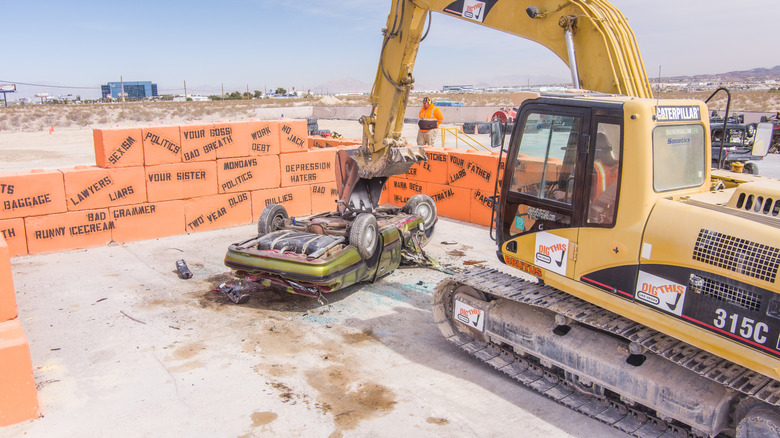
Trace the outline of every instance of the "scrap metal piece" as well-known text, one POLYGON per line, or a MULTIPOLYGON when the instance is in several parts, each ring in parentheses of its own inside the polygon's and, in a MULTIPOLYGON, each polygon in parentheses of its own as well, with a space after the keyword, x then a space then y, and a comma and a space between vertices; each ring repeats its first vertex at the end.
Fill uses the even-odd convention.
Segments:
POLYGON ((229 285, 225 283, 219 284, 218 291, 226 295, 230 300, 236 304, 244 304, 249 301, 251 295, 240 292, 244 289, 239 285, 229 285))
POLYGON ((186 263, 183 259, 181 259, 176 261, 176 267, 179 277, 183 279, 187 279, 192 278, 193 275, 189 269, 186 263))

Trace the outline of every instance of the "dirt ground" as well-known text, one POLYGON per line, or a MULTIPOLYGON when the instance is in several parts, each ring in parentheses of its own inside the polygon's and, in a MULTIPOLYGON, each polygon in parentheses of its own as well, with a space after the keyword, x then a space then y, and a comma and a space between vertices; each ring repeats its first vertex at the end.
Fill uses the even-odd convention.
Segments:
MULTIPOLYGON (((213 122, 225 119, 233 121, 247 120, 255 115, 256 110, 271 108, 285 108, 305 106, 368 106, 368 95, 348 96, 312 96, 296 98, 271 99, 229 100, 198 102, 146 101, 108 104, 100 103, 92 104, 44 105, 30 104, 23 106, 0 107, 0 132, 46 132, 53 126, 55 130, 76 128, 139 125, 152 123, 179 124, 195 120, 206 122, 213 122)), ((735 90, 731 91, 731 111, 735 113, 764 113, 774 113, 780 110, 780 92, 764 90, 735 90)), ((435 96, 464 102, 466 106, 513 107, 511 92, 495 93, 448 93, 435 96)), ((705 100, 711 95, 711 91, 693 92, 656 92, 655 97, 705 100)), ((724 110, 726 106, 725 92, 715 95, 709 105, 711 110, 724 110)), ((408 103, 409 107, 420 107, 424 94, 412 92, 408 103)))
MULTIPOLYGON (((228 244, 250 237, 256 230, 254 224, 220 230, 50 254, 16 257, 11 260, 20 318, 28 338, 43 418, 0 429, 0 438, 68 436, 167 437, 248 437, 273 436, 342 437, 391 436, 483 436, 616 437, 625 435, 524 388, 448 343, 433 323, 430 306, 433 288, 447 274, 424 268, 399 269, 376 283, 359 285, 329 295, 324 305, 313 299, 247 287, 252 299, 245 305, 235 305, 213 289, 225 281, 236 281, 222 261, 228 244), (175 273, 175 260, 186 259, 195 277, 182 281, 175 273)), ((0 172, 95 163, 90 128, 37 132, 0 133, 0 172)), ((441 218, 427 251, 450 270, 487 265, 502 268, 486 228, 441 218)), ((355 138, 361 134, 357 122, 321 121, 320 126, 355 138)))

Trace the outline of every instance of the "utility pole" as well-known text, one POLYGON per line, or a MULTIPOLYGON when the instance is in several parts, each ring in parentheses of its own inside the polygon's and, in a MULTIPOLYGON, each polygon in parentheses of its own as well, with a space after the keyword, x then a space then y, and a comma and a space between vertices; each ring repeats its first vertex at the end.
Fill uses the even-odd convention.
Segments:
POLYGON ((125 103, 125 94, 123 84, 123 78, 120 74, 120 91, 121 99, 122 103, 125 103))
POLYGON ((182 81, 184 82, 184 92, 185 102, 187 99, 187 95, 186 80, 182 81))

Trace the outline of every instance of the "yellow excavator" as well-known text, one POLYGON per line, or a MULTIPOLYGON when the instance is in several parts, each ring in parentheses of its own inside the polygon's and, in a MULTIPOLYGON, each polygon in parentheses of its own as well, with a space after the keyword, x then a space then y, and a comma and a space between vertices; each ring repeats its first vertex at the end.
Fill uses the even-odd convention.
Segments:
POLYGON ((635 436, 780 436, 780 299, 777 276, 780 259, 780 181, 710 169, 711 145, 707 106, 700 101, 653 99, 634 35, 622 14, 604 0, 392 0, 371 100, 373 112, 360 120, 364 127, 363 145, 354 152, 338 154, 340 208, 368 211, 376 207, 386 179, 426 157, 421 147, 407 147, 400 130, 413 81, 414 61, 432 11, 527 38, 548 47, 570 67, 575 92, 552 95, 521 93, 514 96, 519 107, 515 125, 501 159, 505 167, 494 197, 494 218, 491 236, 497 241, 499 260, 536 279, 527 280, 495 270, 474 270, 445 278, 437 287, 433 299, 433 317, 446 338, 468 353, 550 398, 635 436))

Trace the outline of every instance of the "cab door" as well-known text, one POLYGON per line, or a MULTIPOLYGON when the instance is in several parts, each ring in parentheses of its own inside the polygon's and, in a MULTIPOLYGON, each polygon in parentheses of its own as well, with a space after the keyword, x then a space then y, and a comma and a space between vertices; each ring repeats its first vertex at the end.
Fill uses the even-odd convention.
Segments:
POLYGON ((540 277, 550 272, 573 278, 575 254, 578 236, 577 224, 582 222, 586 167, 591 114, 588 108, 541 104, 527 104, 521 110, 507 156, 506 172, 502 192, 502 204, 499 208, 499 243, 506 263, 540 277))

